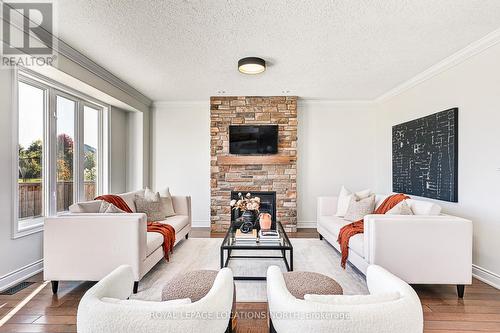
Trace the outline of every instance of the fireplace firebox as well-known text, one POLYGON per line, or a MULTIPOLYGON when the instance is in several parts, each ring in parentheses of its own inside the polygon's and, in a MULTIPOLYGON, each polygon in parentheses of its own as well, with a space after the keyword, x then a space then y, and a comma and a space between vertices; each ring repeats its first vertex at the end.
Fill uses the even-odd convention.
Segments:
MULTIPOLYGON (((271 214, 272 220, 272 225, 271 229, 275 229, 276 215, 276 191, 231 191, 231 200, 238 199, 238 193, 243 193, 241 194, 245 195, 249 192, 252 197, 256 196, 261 199, 259 213, 267 213, 271 214)), ((231 212, 231 222, 233 222, 241 216, 243 212, 242 212, 237 209, 233 209, 231 212)))

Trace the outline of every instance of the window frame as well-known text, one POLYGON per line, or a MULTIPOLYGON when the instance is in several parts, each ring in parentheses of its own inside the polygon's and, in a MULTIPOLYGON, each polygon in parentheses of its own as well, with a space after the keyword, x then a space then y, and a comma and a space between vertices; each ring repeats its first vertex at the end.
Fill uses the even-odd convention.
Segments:
POLYGON ((48 160, 50 152, 46 148, 49 132, 48 128, 49 124, 48 118, 49 98, 49 93, 47 88, 38 82, 34 81, 29 78, 21 77, 16 73, 14 81, 14 95, 13 102, 15 110, 13 114, 13 156, 12 193, 14 193, 13 204, 14 202, 13 219, 15 223, 12 228, 13 232, 13 238, 21 237, 27 235, 43 230, 43 223, 44 219, 47 215, 50 200, 47 195, 49 183, 48 174, 51 172, 47 169, 49 166, 48 160), (30 85, 36 88, 42 89, 44 94, 43 138, 42 173, 42 185, 43 193, 42 216, 33 218, 19 219, 19 128, 19 105, 18 101, 19 95, 19 82, 30 85))
MULTIPOLYGON (((54 141, 51 145, 52 151, 52 160, 57 160, 57 154, 58 135, 57 130, 57 96, 74 102, 73 116, 74 122, 73 126, 74 134, 73 170, 73 180, 74 184, 73 189, 73 201, 76 202, 80 198, 79 193, 80 183, 79 174, 80 170, 79 159, 75 160, 75 156, 79 156, 80 151, 78 146, 75 143, 80 141, 79 134, 79 117, 78 98, 63 91, 56 88, 54 88, 51 95, 53 108, 52 110, 54 115, 51 120, 54 131, 51 137, 54 141)), ((57 212, 57 165, 53 164, 54 168, 51 175, 50 184, 52 187, 49 192, 54 193, 55 200, 51 203, 49 216, 59 215, 65 212, 57 212)))
POLYGON ((55 162, 57 154, 57 95, 75 102, 75 118, 74 156, 79 157, 74 159, 73 168, 74 180, 73 196, 75 202, 84 200, 84 185, 83 164, 84 158, 82 154, 84 142, 84 106, 98 110, 98 148, 97 157, 98 172, 96 182, 96 192, 100 194, 109 190, 109 147, 105 147, 109 141, 109 125, 110 106, 82 93, 27 69, 21 68, 14 70, 13 81, 13 94, 12 103, 13 107, 12 120, 13 133, 12 146, 13 150, 12 187, 13 198, 12 229, 12 239, 23 237, 35 233, 42 231, 45 217, 61 215, 66 212, 57 212, 57 167, 55 162), (19 169, 19 102, 19 82, 44 90, 43 159, 42 181, 43 185, 43 211, 41 217, 19 219, 19 189, 18 185, 19 169))

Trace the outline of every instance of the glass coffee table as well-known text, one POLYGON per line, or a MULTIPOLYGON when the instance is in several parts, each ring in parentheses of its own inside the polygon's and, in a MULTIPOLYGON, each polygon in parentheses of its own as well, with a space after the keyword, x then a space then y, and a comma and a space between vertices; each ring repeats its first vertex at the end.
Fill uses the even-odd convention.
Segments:
MULTIPOLYGON (((228 267, 229 261, 236 259, 281 259, 283 260, 288 271, 293 271, 293 247, 283 227, 279 220, 276 224, 276 230, 279 235, 279 240, 271 243, 257 242, 250 242, 239 243, 235 238, 237 228, 230 227, 225 236, 220 248, 220 264, 221 268, 228 267), (244 254, 236 255, 232 254, 232 250, 244 250, 254 252, 256 255, 244 254), (276 251, 281 255, 259 255, 259 251, 273 252, 276 251)), ((266 276, 235 276, 234 280, 265 280, 266 276)))

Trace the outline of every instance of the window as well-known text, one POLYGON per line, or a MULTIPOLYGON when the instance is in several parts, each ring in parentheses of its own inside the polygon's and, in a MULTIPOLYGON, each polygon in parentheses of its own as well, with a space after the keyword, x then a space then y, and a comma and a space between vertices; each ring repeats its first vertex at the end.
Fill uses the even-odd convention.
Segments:
POLYGON ((104 134, 103 120, 106 109, 103 104, 81 94, 29 75, 18 73, 17 90, 18 94, 17 143, 15 151, 18 167, 17 173, 15 209, 17 216, 15 220, 14 237, 40 230, 43 225, 43 218, 67 211, 70 205, 77 201, 92 200, 106 189, 103 179, 107 179, 106 170, 101 166, 105 165, 103 150, 104 134))
POLYGON ((76 190, 74 173, 75 157, 74 151, 75 135, 75 120, 76 102, 70 99, 58 95, 56 98, 56 125, 57 129, 56 148, 56 202, 57 212, 67 211, 70 205, 74 203, 75 191, 76 190))
POLYGON ((99 110, 86 105, 83 107, 84 127, 84 165, 83 170, 85 200, 91 200, 96 197, 98 185, 98 162, 99 122, 99 110))
POLYGON ((18 89, 18 121, 19 125, 18 130, 18 180, 17 189, 19 201, 18 208, 18 218, 22 229, 24 221, 29 220, 36 223, 40 223, 45 213, 45 185, 46 173, 44 151, 44 119, 46 100, 46 90, 34 85, 30 85, 23 82, 19 82, 18 89))

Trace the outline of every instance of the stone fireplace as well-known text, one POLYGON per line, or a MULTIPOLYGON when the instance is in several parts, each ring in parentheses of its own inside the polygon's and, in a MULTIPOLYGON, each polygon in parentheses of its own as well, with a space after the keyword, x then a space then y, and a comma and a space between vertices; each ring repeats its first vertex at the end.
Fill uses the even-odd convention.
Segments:
POLYGON ((211 227, 213 231, 224 231, 228 228, 235 213, 231 211, 229 204, 231 199, 238 193, 273 193, 275 197, 274 214, 275 218, 282 223, 286 231, 295 231, 297 222, 297 96, 250 97, 242 96, 238 97, 211 97, 210 102, 211 132, 211 227), (270 155, 237 155, 229 154, 229 125, 244 125, 242 124, 263 125, 278 125, 278 154, 270 155))

